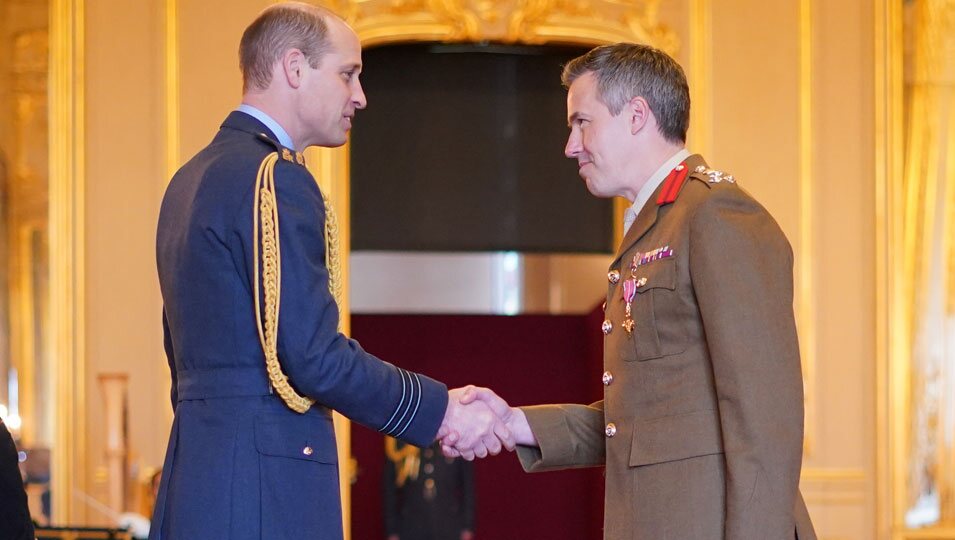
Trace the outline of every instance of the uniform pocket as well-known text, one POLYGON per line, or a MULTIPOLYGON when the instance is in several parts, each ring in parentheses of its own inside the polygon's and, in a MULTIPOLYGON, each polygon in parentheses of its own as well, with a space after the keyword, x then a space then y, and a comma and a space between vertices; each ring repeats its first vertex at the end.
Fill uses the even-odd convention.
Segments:
POLYGON ((640 361, 649 360, 677 353, 682 351, 668 351, 666 344, 661 342, 658 324, 666 324, 661 315, 667 302, 672 302, 677 280, 676 259, 661 259, 639 267, 633 273, 633 277, 640 286, 637 288, 631 307, 634 324, 632 340, 635 351, 635 360, 640 361))
POLYGON ((255 441, 257 450, 261 455, 303 460, 329 464, 334 464, 338 462, 333 423, 328 416, 310 414, 299 416, 293 416, 282 414, 263 414, 256 418, 255 427, 255 441))
POLYGON ((274 413, 262 414, 255 419, 255 445, 259 455, 259 472, 261 495, 261 517, 262 537, 277 540, 295 540, 306 537, 318 540, 341 539, 341 503, 339 497, 338 462, 332 418, 313 414, 300 415, 289 412, 288 414, 274 413))
POLYGON ((662 463, 706 455, 723 453, 723 447, 718 412, 714 410, 702 410, 650 420, 635 422, 632 438, 629 465, 633 467, 662 463))

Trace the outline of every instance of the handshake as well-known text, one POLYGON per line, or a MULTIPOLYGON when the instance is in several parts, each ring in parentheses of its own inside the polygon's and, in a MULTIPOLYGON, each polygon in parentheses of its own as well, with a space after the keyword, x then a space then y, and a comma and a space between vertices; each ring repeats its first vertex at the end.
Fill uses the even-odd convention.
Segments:
POLYGON ((537 442, 522 411, 511 406, 490 389, 472 386, 467 386, 449 391, 448 407, 436 438, 441 441, 442 451, 447 457, 461 457, 471 462, 475 457, 482 458, 500 453, 502 448, 513 451, 517 445, 537 446, 537 442))

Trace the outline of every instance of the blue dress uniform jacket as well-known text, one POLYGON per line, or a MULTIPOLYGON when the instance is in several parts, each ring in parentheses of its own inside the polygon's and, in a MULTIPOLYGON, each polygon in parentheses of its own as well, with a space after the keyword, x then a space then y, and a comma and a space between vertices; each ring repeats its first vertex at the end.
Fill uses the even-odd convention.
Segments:
POLYGON ((31 540, 35 538, 34 529, 29 510, 25 491, 19 467, 18 453, 14 440, 1 419, 0 421, 0 534, 4 540, 31 540))
POLYGON ((317 401, 304 415, 290 410, 270 387, 256 324, 253 291, 253 191, 260 164, 272 152, 297 155, 275 143, 275 136, 262 123, 241 111, 229 114, 214 140, 179 170, 167 188, 161 208, 157 238, 157 261, 164 306, 163 316, 165 348, 173 380, 171 397, 175 413, 150 535, 151 540, 341 539, 342 530, 336 445, 330 409, 336 410, 355 421, 421 447, 432 443, 448 404, 445 385, 381 361, 338 332, 339 310, 328 288, 329 276, 325 263, 325 207, 317 183, 303 165, 279 158, 274 174, 280 228, 281 270, 280 318, 277 349, 282 368, 297 392, 317 401))

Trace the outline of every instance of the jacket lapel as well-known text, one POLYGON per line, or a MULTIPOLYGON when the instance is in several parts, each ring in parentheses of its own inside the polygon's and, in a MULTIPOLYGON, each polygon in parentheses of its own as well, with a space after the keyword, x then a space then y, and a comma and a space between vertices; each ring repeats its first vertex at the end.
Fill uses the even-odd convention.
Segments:
POLYGON ((662 188, 662 184, 654 193, 641 210, 637 217, 625 235, 619 247, 610 268, 616 267, 623 255, 651 229, 657 220, 659 206, 655 202, 662 188))
MULTIPOLYGON (((617 267, 623 255, 631 249, 655 224, 659 215, 660 207, 657 202, 661 192, 668 183, 663 181, 650 197, 625 235, 616 253, 610 268, 617 267)), ((700 165, 706 165, 702 157, 696 153, 687 157, 684 163, 692 171, 700 165)))

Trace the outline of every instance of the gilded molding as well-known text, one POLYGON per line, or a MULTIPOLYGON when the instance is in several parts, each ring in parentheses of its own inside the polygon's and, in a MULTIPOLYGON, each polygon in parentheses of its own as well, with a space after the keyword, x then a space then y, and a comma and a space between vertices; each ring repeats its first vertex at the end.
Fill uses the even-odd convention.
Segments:
POLYGON ((50 6, 50 110, 50 154, 49 159, 50 175, 50 356, 55 359, 55 424, 54 442, 56 450, 52 456, 52 494, 53 522, 68 523, 81 521, 81 509, 72 495, 76 491, 87 492, 88 476, 86 469, 86 406, 84 269, 85 265, 83 236, 85 219, 84 180, 85 163, 84 116, 84 0, 52 0, 50 6))
POLYGON ((165 90, 166 98, 165 123, 166 141, 165 145, 166 171, 166 178, 170 180, 180 165, 180 80, 179 45, 178 0, 166 0, 165 4, 164 17, 165 48, 164 52, 165 68, 165 90))
MULTIPOLYGON (((340 254, 350 253, 350 195, 348 146, 342 149, 334 148, 311 147, 305 150, 306 164, 337 214, 339 225, 338 238, 340 254)), ((345 540, 350 540, 351 506, 351 485, 357 474, 357 462, 351 456, 351 434, 350 421, 339 413, 334 411, 333 416, 335 428, 340 470, 339 477, 345 540)), ((339 302, 341 332, 350 335, 350 302, 349 298, 350 284, 349 257, 344 256, 340 258, 341 289, 342 293, 339 302)))
POLYGON ((904 532, 897 532, 895 538, 898 540, 945 540, 955 538, 955 527, 934 527, 929 529, 908 531, 904 532))
POLYGON ((711 105, 712 99, 712 49, 710 45, 712 38, 712 14, 710 0, 690 0, 689 60, 688 73, 691 97, 691 128, 688 134, 690 146, 695 152, 708 157, 713 146, 713 109, 711 105))
POLYGON ((821 484, 858 483, 865 482, 866 478, 865 470, 859 469, 825 468, 804 467, 801 474, 801 482, 806 483, 821 484))
POLYGON ((799 0, 799 138, 798 154, 799 158, 799 206, 800 210, 798 280, 798 320, 804 384, 805 420, 804 458, 812 455, 817 423, 816 374, 816 308, 814 278, 814 223, 813 148, 812 144, 813 134, 813 79, 812 0, 799 0))
POLYGON ((878 540, 901 537, 893 535, 894 517, 904 511, 904 494, 893 487, 904 481, 906 432, 904 406, 907 386, 904 355, 905 345, 901 328, 905 319, 900 305, 903 298, 901 281, 898 277, 898 257, 892 256, 900 249, 901 233, 899 225, 903 152, 902 118, 903 102, 902 82, 903 78, 902 4, 889 0, 882 0, 876 4, 873 53, 875 101, 874 114, 875 147, 876 251, 875 265, 876 271, 876 447, 875 451, 876 491, 875 532, 878 540))
POLYGON ((346 19, 362 39, 364 46, 413 41, 521 43, 526 44, 565 43, 590 45, 620 41, 634 41, 652 44, 672 54, 679 44, 675 33, 658 20, 659 0, 357 0, 328 0, 327 5, 346 19))

